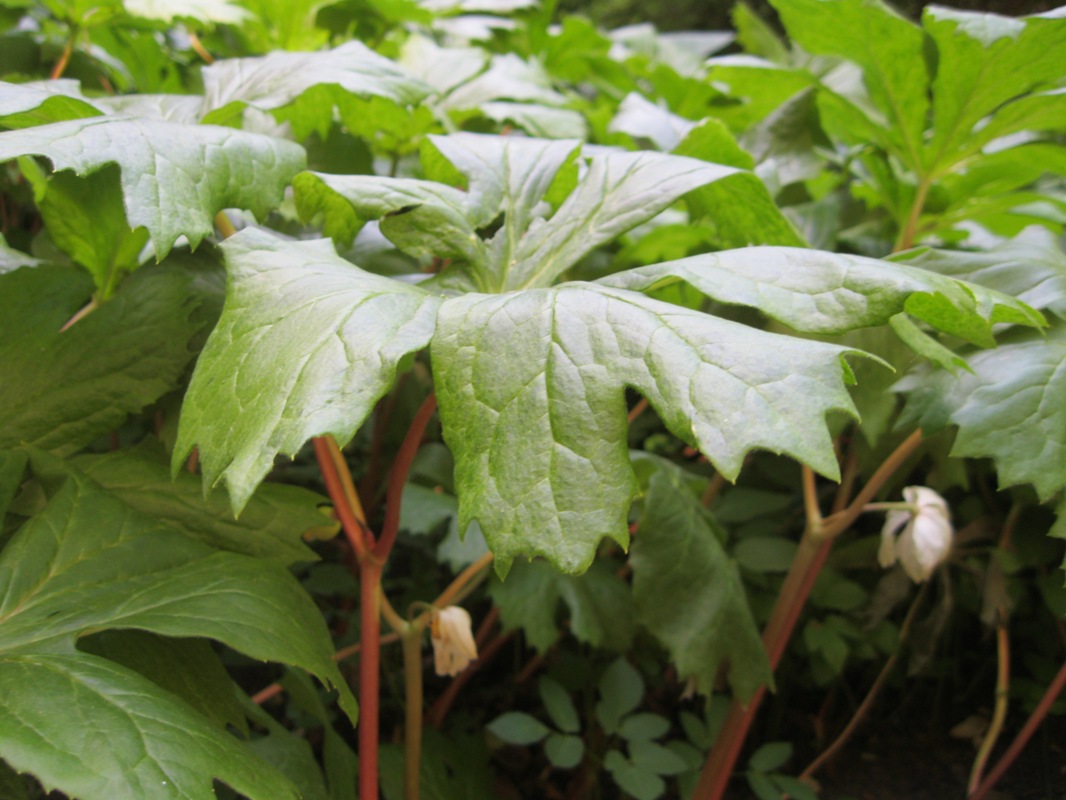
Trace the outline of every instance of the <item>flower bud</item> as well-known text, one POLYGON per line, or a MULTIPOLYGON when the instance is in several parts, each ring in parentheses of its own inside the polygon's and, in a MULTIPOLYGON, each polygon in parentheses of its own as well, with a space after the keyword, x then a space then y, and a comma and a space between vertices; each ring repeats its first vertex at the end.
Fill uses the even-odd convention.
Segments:
POLYGON ((928 579, 934 570, 947 556, 951 548, 953 533, 949 509, 945 500, 936 492, 928 487, 912 486, 904 488, 903 493, 908 508, 889 511, 881 536, 881 543, 878 557, 882 567, 889 567, 898 559, 907 575, 916 582, 922 582, 928 579))
POLYGON ((476 644, 473 637, 471 617, 466 610, 458 606, 449 606, 443 609, 433 611, 430 622, 431 641, 434 652, 435 671, 439 675, 454 676, 461 672, 478 656, 476 644))

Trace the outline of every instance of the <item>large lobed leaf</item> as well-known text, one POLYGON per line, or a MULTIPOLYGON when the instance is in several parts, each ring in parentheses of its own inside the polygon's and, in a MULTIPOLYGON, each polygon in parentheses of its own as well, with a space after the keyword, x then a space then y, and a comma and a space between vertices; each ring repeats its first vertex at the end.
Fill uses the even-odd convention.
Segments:
POLYGON ((340 689, 340 704, 354 720, 356 704, 331 658, 332 645, 315 606, 284 566, 217 550, 174 531, 168 524, 140 513, 78 472, 51 458, 31 453, 33 473, 51 493, 46 505, 20 528, 0 555, 0 701, 0 755, 17 769, 33 771, 45 785, 88 800, 127 797, 213 799, 212 781, 215 777, 254 800, 296 796, 286 780, 185 702, 125 667, 75 648, 77 638, 109 628, 136 629, 172 637, 212 637, 254 658, 282 661, 306 669, 340 689))
MULTIPOLYGON (((408 354, 430 345, 444 435, 455 456, 460 531, 477 520, 503 572, 515 556, 543 555, 568 572, 586 568, 603 536, 627 543, 626 511, 637 490, 627 456, 624 390, 630 386, 647 396, 671 431, 700 450, 726 477, 736 477, 746 453, 755 448, 788 454, 835 478, 838 466, 823 419, 829 411, 855 412, 843 382, 851 376, 841 357, 855 350, 774 334, 645 297, 641 293, 681 279, 723 301, 750 305, 805 331, 834 332, 885 322, 907 311, 938 328, 983 343, 991 340, 990 320, 1039 324, 1040 314, 1010 298, 921 270, 866 259, 784 248, 744 249, 634 270, 591 283, 565 283, 548 289, 444 297, 413 285, 369 274, 334 255, 326 242, 287 242, 250 229, 224 243, 231 279, 226 307, 195 372, 180 429, 175 465, 199 443, 208 484, 225 479, 238 510, 281 452, 292 454, 311 436, 329 433, 347 441, 393 382, 399 362, 408 354)), ((468 192, 477 199, 508 191, 485 184, 468 192)))
POLYGON ((110 163, 118 164, 127 220, 131 228, 145 226, 155 247, 157 259, 163 259, 179 236, 186 236, 194 247, 213 230, 212 219, 219 210, 232 207, 247 209, 260 216, 278 204, 289 181, 305 164, 305 153, 300 146, 275 138, 209 125, 191 126, 157 120, 108 117, 92 117, 0 133, 0 162, 28 155, 48 157, 56 171, 69 169, 84 176, 110 163))
POLYGON ((431 351, 445 439, 455 456, 461 531, 474 518, 479 522, 503 572, 515 555, 542 554, 568 572, 587 569, 600 539, 606 536, 627 545, 626 513, 638 490, 630 467, 626 439, 625 387, 633 387, 648 397, 672 433, 697 447, 726 477, 735 478, 748 451, 756 447, 793 456, 834 478, 838 470, 824 418, 828 410, 855 412, 844 385, 846 348, 768 333, 629 292, 592 284, 566 283, 557 287, 500 295, 466 294, 442 303, 431 351))
POLYGON ((223 243, 230 278, 224 311, 201 356, 184 403, 174 455, 175 472, 194 447, 199 444, 205 483, 227 482, 235 510, 241 510, 280 452, 293 455, 311 436, 329 434, 346 443, 394 381, 399 360, 429 344, 439 299, 411 285, 368 273, 336 256, 329 241, 291 243, 250 228, 223 243))

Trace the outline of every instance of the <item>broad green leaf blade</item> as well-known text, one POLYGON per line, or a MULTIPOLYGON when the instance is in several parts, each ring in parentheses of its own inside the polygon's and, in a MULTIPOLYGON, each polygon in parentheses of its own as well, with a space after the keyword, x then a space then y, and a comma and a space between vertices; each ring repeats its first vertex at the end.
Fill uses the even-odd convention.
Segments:
POLYGON ((53 81, 16 84, 0 81, 0 127, 15 129, 32 127, 62 121, 99 116, 105 113, 81 95, 80 85, 77 81, 66 79, 53 81))
POLYGON ((565 575, 543 561, 515 564, 504 580, 491 582, 489 590, 506 630, 521 628, 529 645, 543 654, 559 638, 559 629, 556 620, 559 603, 563 600, 569 611, 570 631, 579 641, 617 652, 625 652, 632 645, 634 615, 631 595, 627 586, 606 563, 596 562, 582 575, 565 575))
POLYGON ((683 482, 679 469, 662 468, 651 476, 631 556, 634 598, 640 623, 665 645, 683 680, 692 675, 700 692, 710 696, 720 664, 727 663, 730 683, 742 701, 751 697, 760 685, 773 685, 773 676, 762 641, 746 599, 745 591, 738 571, 721 546, 717 525, 683 482))
POLYGON ((112 162, 119 166, 127 219, 132 228, 146 227, 155 246, 157 261, 165 257, 179 236, 185 235, 194 247, 212 232, 212 219, 218 211, 230 207, 248 209, 260 217, 280 202, 290 179, 306 165, 302 147, 279 139, 208 125, 190 126, 162 121, 102 117, 43 125, 33 129, 0 133, 0 162, 26 155, 39 155, 50 159, 56 171, 69 169, 84 176, 112 162))
POLYGON ((1020 300, 975 284, 969 284, 929 271, 860 256, 842 255, 805 249, 760 247, 725 251, 625 271, 600 279, 597 284, 637 291, 653 291, 680 280, 719 302, 752 307, 804 333, 838 334, 855 328, 884 324, 903 310, 940 330, 985 347, 993 346, 992 325, 1001 321, 1041 327, 1045 324, 1042 316, 1020 300))
POLYGON ((212 782, 215 778, 253 800, 296 800, 298 795, 290 783, 268 763, 253 755, 235 738, 216 728, 183 702, 132 671, 91 655, 24 654, 5 656, 0 662, 0 753, 16 770, 33 772, 47 789, 55 788, 81 800, 111 800, 122 797, 149 800, 216 800, 212 782))
POLYGON ((1017 123, 1007 126, 992 124, 992 132, 980 131, 974 136, 974 127, 1003 104, 1036 89, 1054 86, 1066 75, 1066 61, 1062 57, 1066 44, 1066 19, 1034 17, 1016 19, 989 13, 976 13, 932 5, 923 12, 922 25, 936 43, 937 57, 936 75, 933 85, 933 136, 928 146, 933 154, 932 169, 947 167, 976 150, 993 137, 1010 131, 1017 123))
POLYGON ((203 498, 201 478, 182 470, 171 480, 168 455, 155 441, 146 440, 136 447, 101 455, 83 455, 71 460, 73 464, 131 508, 165 521, 187 535, 220 549, 288 564, 317 560, 317 555, 302 541, 304 532, 329 522, 316 508, 327 499, 301 487, 274 483, 262 485, 251 498, 238 519, 234 518, 227 498, 216 494, 203 498))
POLYGON ((542 104, 550 107, 566 105, 567 99, 553 88, 550 79, 539 64, 522 59, 513 53, 492 56, 489 68, 469 81, 459 86, 440 102, 441 107, 448 110, 460 110, 473 109, 491 101, 506 100, 542 104))
POLYGON ((24 452, 16 450, 0 450, 0 521, 6 514, 9 506, 21 483, 27 462, 27 458, 24 452))
POLYGON ((43 194, 38 201, 38 208, 54 243, 77 263, 90 272, 103 299, 110 298, 124 273, 134 270, 141 262, 141 253, 148 241, 148 233, 143 227, 132 231, 126 218, 117 167, 108 165, 82 178, 66 171, 57 173, 50 179, 41 181, 43 194))
MULTIPOLYGON (((332 660, 332 643, 314 603, 283 565, 218 551, 174 531, 168 524, 137 512, 84 477, 72 471, 43 509, 23 525, 0 554, 0 653, 10 654, 73 653, 75 637, 109 628, 132 628, 169 636, 213 638, 253 658, 300 666, 339 690, 341 707, 354 719, 357 714, 355 700, 332 660)), ((31 455, 35 473, 54 477, 64 470, 62 463, 41 454, 31 455)))
POLYGON ((72 453, 122 423, 128 414, 139 411, 175 387, 192 357, 187 345, 200 324, 190 319, 192 308, 190 275, 160 267, 149 267, 134 273, 114 297, 65 331, 59 329, 91 298, 92 280, 79 270, 49 264, 0 275, 0 316, 5 320, 6 334, 0 343, 0 448, 26 443, 63 453, 72 453))
POLYGON ((757 448, 788 454, 835 478, 838 470, 823 417, 831 410, 855 413, 844 386, 846 348, 779 336, 650 299, 636 293, 590 284, 568 283, 555 288, 500 295, 467 294, 442 303, 431 349, 445 439, 455 456, 461 530, 477 519, 503 573, 516 555, 543 555, 569 573, 586 569, 601 537, 627 544, 626 512, 638 489, 629 464, 624 389, 629 385, 647 396, 673 434, 696 446, 727 478, 735 479, 747 451, 757 448))
POLYGON ((309 220, 321 212, 324 219, 324 234, 348 246, 367 220, 382 219, 380 230, 401 250, 416 257, 460 258, 476 269, 485 269, 488 259, 484 243, 476 232, 466 192, 431 181, 363 175, 331 175, 311 172, 298 175, 294 181, 298 210, 302 218, 309 220))
POLYGON ((923 249, 901 254, 895 257, 900 262, 968 282, 985 286, 1016 298, 1035 309, 1049 311, 1066 320, 1066 256, 1053 234, 1043 228, 1035 226, 1027 229, 1017 236, 985 251, 958 251, 923 249))
POLYGON ((981 147, 988 142, 1015 132, 1026 131, 1062 130, 1066 125, 1066 88, 1034 93, 1019 98, 1000 108, 986 125, 973 134, 970 141, 973 148, 981 147))
POLYGON ((309 129, 328 127, 335 104, 348 94, 385 97, 403 105, 419 104, 431 91, 430 87, 407 73, 396 64, 357 41, 352 41, 331 50, 316 52, 273 52, 266 56, 219 61, 203 70, 204 96, 205 122, 213 122, 216 117, 226 118, 247 106, 263 111, 273 111, 297 103, 301 97, 310 92, 307 103, 295 111, 296 117, 307 116, 310 120, 300 124, 309 129))
POLYGON ((289 242, 249 228, 224 242, 229 282, 223 314, 200 357, 184 403, 173 463, 175 472, 195 445, 199 445, 205 482, 209 486, 226 481, 235 511, 242 509, 280 452, 292 456, 312 436, 331 434, 340 442, 347 443, 394 381, 399 360, 429 344, 440 299, 415 286, 368 273, 337 256, 328 240, 289 242))
POLYGON ((871 98, 891 124, 885 133, 912 169, 920 170, 922 166, 921 148, 929 107, 929 77, 923 52, 924 40, 923 31, 878 0, 772 0, 790 37, 810 53, 843 57, 862 67, 865 86, 871 98))
POLYGON ((923 429, 931 432, 952 424, 959 427, 951 455, 961 457, 992 457, 996 462, 1001 487, 1031 482, 1044 502, 1066 486, 1066 357, 1066 328, 1059 324, 1044 337, 1031 333, 995 350, 973 354, 968 358, 972 373, 948 374, 921 368, 896 384, 896 390, 908 394, 903 423, 918 421, 923 429))
POLYGON ((608 125, 607 131, 625 133, 636 139, 647 139, 658 151, 673 151, 697 124, 672 113, 668 109, 651 102, 639 93, 631 92, 623 98, 614 117, 608 125))
POLYGON ((109 630, 83 637, 77 643, 78 651, 102 657, 132 670, 179 697, 223 731, 230 725, 247 737, 249 733, 247 721, 239 700, 235 685, 209 640, 200 638, 171 638, 136 630, 109 630))
POLYGON ((666 209, 681 196, 697 188, 737 173, 736 169, 684 157, 650 152, 598 152, 588 157, 588 168, 576 188, 546 222, 532 224, 514 252, 514 263, 507 272, 505 290, 548 286, 567 269, 589 252, 666 209))
POLYGON ((482 103, 479 109, 484 116, 501 124, 508 123, 523 130, 533 137, 552 139, 588 139, 588 127, 584 117, 577 111, 534 104, 499 101, 482 103))

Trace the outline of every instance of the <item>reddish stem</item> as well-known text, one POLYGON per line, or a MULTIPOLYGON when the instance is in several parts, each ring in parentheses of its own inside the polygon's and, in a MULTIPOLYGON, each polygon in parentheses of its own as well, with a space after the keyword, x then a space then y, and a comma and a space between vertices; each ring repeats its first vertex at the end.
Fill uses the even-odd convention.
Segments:
POLYGON ((385 517, 381 536, 372 551, 374 557, 383 563, 387 558, 394 544, 398 534, 402 495, 409 471, 422 440, 427 426, 437 406, 435 394, 430 393, 417 412, 398 452, 392 467, 387 493, 385 517))
POLYGON ((373 537, 356 514, 344 491, 344 484, 340 472, 340 468, 331 455, 331 449, 327 437, 315 437, 312 441, 318 463, 329 495, 334 505, 334 509, 345 533, 361 564, 366 558, 369 548, 373 543, 373 537))
POLYGON ((969 795, 968 800, 983 800, 1014 762, 1018 756, 1049 712, 1051 707, 1066 686, 1066 662, 1064 662, 1035 709, 1017 736, 995 766, 985 777, 977 788, 969 795))
POLYGON ((360 561, 360 633, 361 655, 359 667, 359 691, 360 715, 358 727, 359 762, 359 800, 379 800, 378 782, 380 635, 380 610, 379 597, 383 564, 372 556, 360 561))

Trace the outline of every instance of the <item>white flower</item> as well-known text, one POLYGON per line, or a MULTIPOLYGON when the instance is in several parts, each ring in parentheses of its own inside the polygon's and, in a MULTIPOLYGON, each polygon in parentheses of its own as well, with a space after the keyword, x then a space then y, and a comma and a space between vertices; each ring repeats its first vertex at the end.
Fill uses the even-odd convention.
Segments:
POLYGON ((471 661, 478 657, 476 644, 472 632, 472 624, 470 615, 466 610, 458 606, 450 606, 440 610, 434 610, 431 616, 430 625, 431 640, 434 652, 435 670, 438 675, 454 676, 463 671, 471 661))
POLYGON ((916 582, 922 582, 929 578, 933 571, 947 556, 952 544, 953 530, 946 501, 936 492, 928 487, 910 486, 902 490, 908 507, 889 511, 881 536, 881 543, 878 556, 881 567, 889 567, 898 559, 908 576, 916 582), (895 538, 901 527, 903 531, 895 538))

